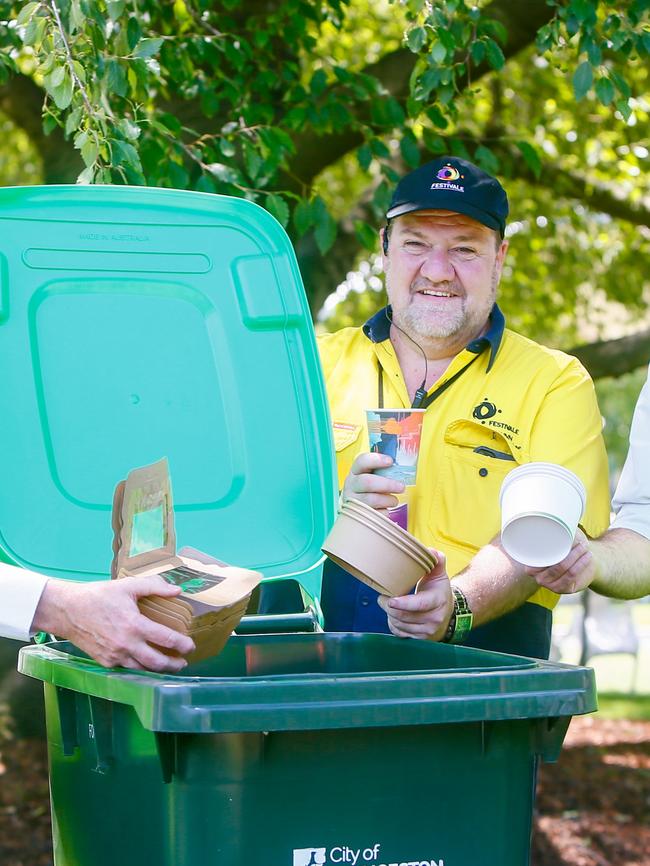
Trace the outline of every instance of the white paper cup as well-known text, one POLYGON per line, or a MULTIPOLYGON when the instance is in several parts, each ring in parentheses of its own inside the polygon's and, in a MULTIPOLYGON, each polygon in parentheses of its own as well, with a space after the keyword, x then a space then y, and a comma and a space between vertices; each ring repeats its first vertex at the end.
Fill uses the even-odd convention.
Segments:
POLYGON ((580 479, 572 472, 556 464, 540 462, 523 464, 507 474, 502 484, 500 498, 502 520, 501 541, 508 555, 517 561, 528 566, 543 567, 554 565, 564 559, 571 549, 576 530, 583 513, 586 501, 586 491, 580 479))

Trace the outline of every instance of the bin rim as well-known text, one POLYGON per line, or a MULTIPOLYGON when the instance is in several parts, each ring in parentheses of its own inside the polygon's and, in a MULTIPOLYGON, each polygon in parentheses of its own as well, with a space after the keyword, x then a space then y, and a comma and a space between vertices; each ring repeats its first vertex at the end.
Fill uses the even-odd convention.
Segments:
MULTIPOLYGON (((427 645, 450 659, 477 661, 473 666, 401 670, 275 673, 252 676, 218 676, 172 675, 135 671, 107 670, 92 660, 71 655, 68 641, 24 647, 19 654, 19 671, 58 688, 133 707, 145 729, 180 733, 264 731, 457 723, 533 718, 560 718, 597 710, 593 669, 448 645, 427 645), (488 655, 492 664, 479 664, 481 656, 488 655)), ((370 639, 387 647, 400 645, 401 639, 392 636, 343 633, 238 636, 231 638, 232 645, 252 652, 278 641, 294 648, 345 641, 357 642, 370 639)))

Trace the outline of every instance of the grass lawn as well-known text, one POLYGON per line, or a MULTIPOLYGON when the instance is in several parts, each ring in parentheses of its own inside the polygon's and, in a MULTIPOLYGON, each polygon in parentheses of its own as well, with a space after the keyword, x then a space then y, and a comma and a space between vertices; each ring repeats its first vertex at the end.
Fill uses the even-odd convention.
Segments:
POLYGON ((598 717, 602 718, 650 721, 650 694, 624 694, 613 692, 599 692, 598 698, 599 704, 598 717))

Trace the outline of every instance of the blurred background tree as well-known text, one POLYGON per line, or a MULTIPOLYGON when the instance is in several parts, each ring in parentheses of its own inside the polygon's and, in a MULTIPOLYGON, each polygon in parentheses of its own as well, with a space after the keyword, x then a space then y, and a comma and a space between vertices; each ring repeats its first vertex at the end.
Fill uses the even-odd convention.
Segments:
POLYGON ((622 417, 641 381, 633 372, 650 359, 650 283, 645 265, 650 247, 650 185, 643 167, 649 153, 648 57, 650 53, 650 0, 476 0, 323 0, 317 4, 303 0, 173 0, 44 0, 22 3, 0 0, 0 183, 68 182, 149 184, 244 196, 270 210, 287 229, 296 249, 312 310, 322 329, 360 322, 382 302, 383 286, 377 260, 377 233, 397 176, 437 154, 466 156, 504 179, 511 199, 510 252, 500 295, 510 325, 552 345, 575 350, 596 378, 633 374, 631 379, 601 387, 601 399, 620 420, 608 422, 608 435, 626 439, 622 417))

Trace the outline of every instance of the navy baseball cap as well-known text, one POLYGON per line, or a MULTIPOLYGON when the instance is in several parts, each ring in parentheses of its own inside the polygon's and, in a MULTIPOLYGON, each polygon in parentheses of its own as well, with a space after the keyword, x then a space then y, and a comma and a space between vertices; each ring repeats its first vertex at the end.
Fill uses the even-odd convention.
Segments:
POLYGON ((503 238, 509 209, 507 195, 499 181, 468 161, 452 156, 438 158, 419 167, 402 178, 397 185, 386 215, 387 219, 422 210, 447 210, 466 215, 499 232, 503 238))

